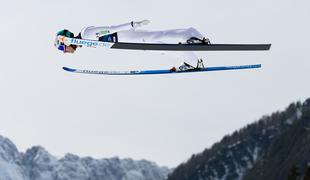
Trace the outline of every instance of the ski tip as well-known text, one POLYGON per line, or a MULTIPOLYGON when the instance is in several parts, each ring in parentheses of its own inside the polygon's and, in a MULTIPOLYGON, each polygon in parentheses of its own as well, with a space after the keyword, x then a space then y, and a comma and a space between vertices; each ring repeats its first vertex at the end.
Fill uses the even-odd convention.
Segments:
POLYGON ((252 67, 254 68, 261 68, 263 66, 261 64, 257 64, 252 67))
POLYGON ((77 70, 75 69, 70 68, 66 67, 63 67, 63 70, 71 72, 75 72, 77 70))
POLYGON ((248 69, 261 68, 263 66, 260 64, 257 64, 253 65, 248 65, 248 69))

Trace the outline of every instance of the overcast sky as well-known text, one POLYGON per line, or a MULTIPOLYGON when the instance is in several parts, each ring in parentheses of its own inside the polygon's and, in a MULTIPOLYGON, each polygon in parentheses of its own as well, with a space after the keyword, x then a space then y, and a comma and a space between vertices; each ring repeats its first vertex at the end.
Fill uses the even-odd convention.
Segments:
POLYGON ((95 0, 91 1, 61 0, 46 1, 38 0, 11 0, 3 2, 0 8, 1 35, 0 72, 1 91, 0 96, 0 134, 10 138, 22 152, 34 145, 42 145, 51 153, 59 157, 69 152, 82 156, 91 156, 97 158, 107 158, 118 156, 122 158, 147 159, 171 167, 187 160, 193 153, 197 153, 210 146, 227 134, 257 120, 262 116, 278 110, 283 110, 289 103, 310 97, 310 87, 309 83, 310 71, 309 47, 310 37, 310 0, 221 0, 217 1, 205 0, 193 0, 189 1, 169 0, 144 1, 140 0, 122 1, 118 0, 110 1, 95 0), (56 50, 53 45, 55 33, 63 28, 67 28, 77 33, 85 26, 111 25, 148 18, 152 23, 143 28, 150 30, 159 30, 188 27, 195 27, 214 43, 272 43, 271 52, 198 52, 199 56, 205 59, 205 65, 210 66, 253 64, 262 63, 263 69, 251 70, 170 75, 128 76, 103 76, 75 74, 62 71, 62 66, 86 69, 109 70, 165 69, 183 61, 151 52, 83 48, 72 55, 66 55, 56 50))

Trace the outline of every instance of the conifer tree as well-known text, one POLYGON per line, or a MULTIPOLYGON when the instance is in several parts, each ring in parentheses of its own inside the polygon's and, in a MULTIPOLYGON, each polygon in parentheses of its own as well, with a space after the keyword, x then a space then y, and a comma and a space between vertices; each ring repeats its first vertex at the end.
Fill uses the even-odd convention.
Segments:
POLYGON ((309 165, 307 169, 303 180, 310 180, 310 167, 309 165))
POLYGON ((297 166, 295 164, 291 169, 289 174, 287 180, 298 180, 299 175, 297 166))

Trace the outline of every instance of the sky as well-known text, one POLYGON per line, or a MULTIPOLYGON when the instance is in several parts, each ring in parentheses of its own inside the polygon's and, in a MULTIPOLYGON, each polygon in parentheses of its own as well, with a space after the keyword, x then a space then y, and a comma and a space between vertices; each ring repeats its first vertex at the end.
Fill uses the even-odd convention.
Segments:
POLYGON ((145 159, 153 161, 162 166, 174 167, 190 158, 192 154, 201 152, 223 137, 248 124, 257 121, 260 117, 285 108, 290 102, 303 101, 310 96, 310 87, 308 80, 310 76, 309 45, 310 0, 221 0, 217 1, 205 0, 180 1, 174 0, 165 0, 147 1, 138 0, 122 1, 118 0, 110 1, 92 0, 88 1, 58 0, 49 1, 35 0, 11 0, 2 2, 0 14, 1 29, 0 80, 1 84, 0 99, 0 134, 11 139, 22 152, 34 145, 42 145, 52 154, 61 158, 68 152, 82 156, 91 156, 95 158, 108 158, 118 156, 122 158, 145 159), (168 75, 125 76, 105 76, 74 74, 63 71, 62 66, 84 69, 113 70, 165 69, 183 61, 148 51, 132 51, 109 49, 98 49, 82 48, 74 54, 63 54, 54 48, 53 43, 57 31, 66 28, 78 33, 82 28, 90 25, 97 26, 114 25, 148 18, 152 22, 143 28, 149 30, 161 30, 194 27, 211 40, 212 43, 272 43, 271 51, 265 52, 197 52, 198 57, 203 58, 206 66, 236 65, 261 63, 263 68, 256 70, 249 70, 168 75))

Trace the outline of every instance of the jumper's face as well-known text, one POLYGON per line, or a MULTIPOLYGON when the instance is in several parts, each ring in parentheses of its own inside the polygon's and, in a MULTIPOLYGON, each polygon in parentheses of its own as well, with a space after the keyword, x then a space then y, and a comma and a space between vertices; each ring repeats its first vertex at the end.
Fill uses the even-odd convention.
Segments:
POLYGON ((64 53, 73 53, 77 50, 71 46, 66 46, 64 53))

